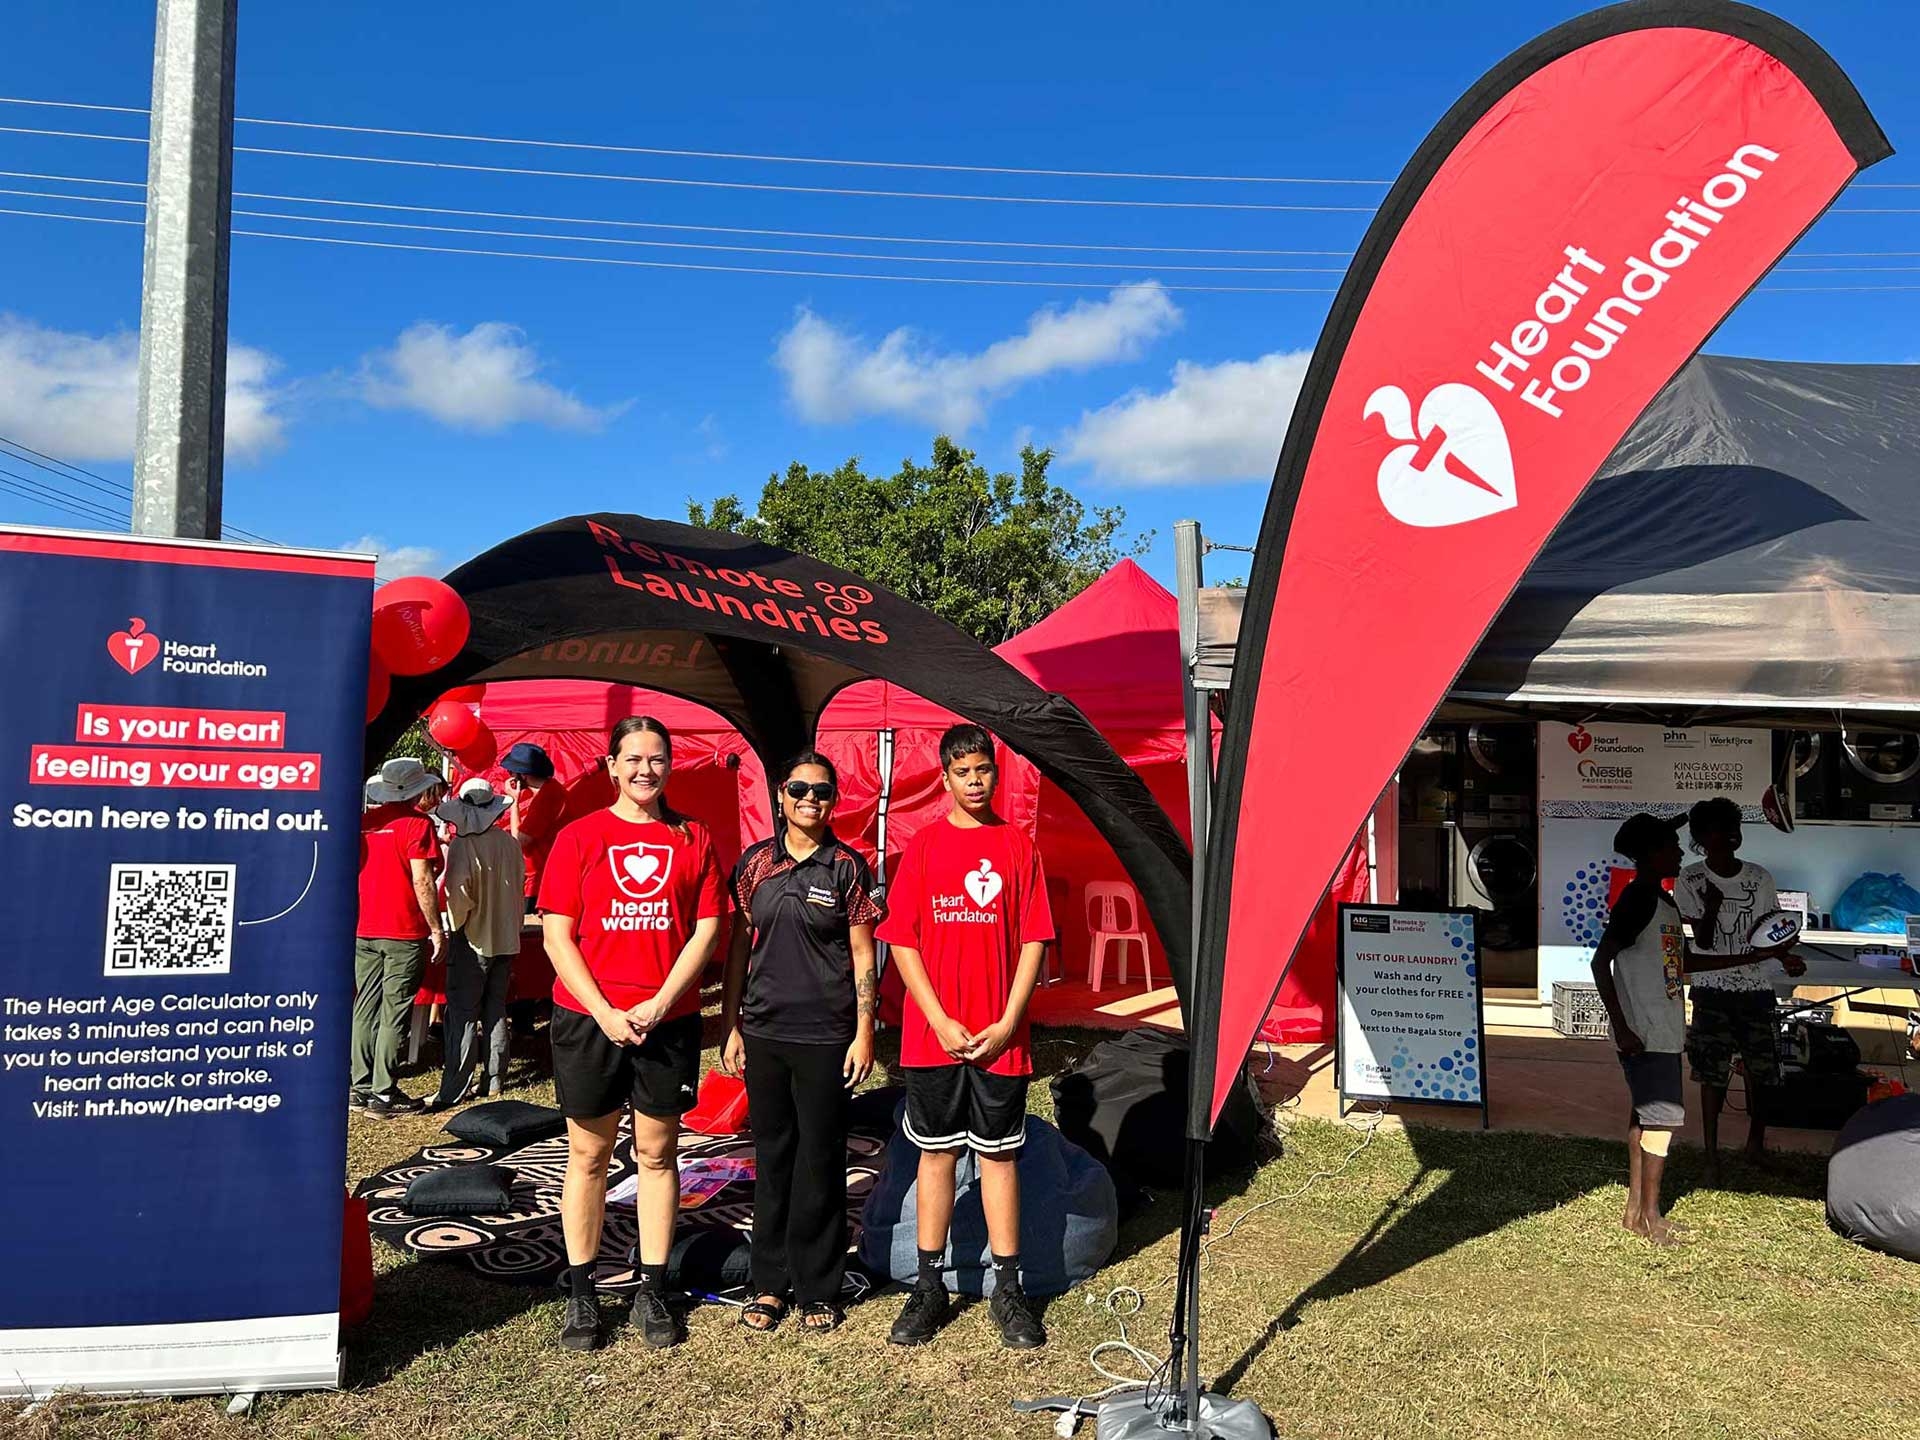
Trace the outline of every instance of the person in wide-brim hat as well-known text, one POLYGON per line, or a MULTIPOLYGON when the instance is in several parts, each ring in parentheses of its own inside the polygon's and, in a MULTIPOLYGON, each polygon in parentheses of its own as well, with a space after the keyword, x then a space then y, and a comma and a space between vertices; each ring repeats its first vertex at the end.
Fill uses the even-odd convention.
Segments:
POLYGON ((450 826, 456 834, 472 835, 493 827, 512 802, 509 796, 495 792, 489 782, 483 778, 475 777, 464 782, 456 794, 441 802, 434 810, 435 817, 450 826))
POLYGON ((368 780, 365 790, 365 800, 374 805, 406 803, 437 787, 444 787, 446 783, 442 775, 412 757, 396 757, 383 763, 378 772, 368 780))

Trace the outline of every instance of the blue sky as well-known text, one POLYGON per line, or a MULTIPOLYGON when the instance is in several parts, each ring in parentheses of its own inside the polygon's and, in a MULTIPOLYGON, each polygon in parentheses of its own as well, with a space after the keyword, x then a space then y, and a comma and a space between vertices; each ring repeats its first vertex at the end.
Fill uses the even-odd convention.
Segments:
MULTIPOLYGON (((1089 503, 1124 505, 1132 528, 1159 532, 1148 567, 1169 581, 1171 522, 1192 515, 1217 539, 1252 541, 1293 391, 1330 296, 1182 290, 1193 284, 1330 292, 1367 220, 1365 213, 1039 204, 818 194, 541 176, 239 153, 235 191, 304 199, 236 199, 237 210, 707 246, 764 247, 761 253, 475 236, 239 216, 235 228, 402 244, 740 267, 1037 281, 1039 286, 969 286, 585 264, 235 238, 227 521, 286 543, 339 546, 377 539, 395 569, 444 570, 510 534, 568 513, 611 508, 681 519, 685 501, 735 490, 748 499, 792 459, 827 468, 853 454, 883 473, 946 428, 1000 469, 1027 439, 1059 450, 1058 477, 1089 503), (938 264, 765 253, 775 249, 1059 264, 938 264), (563 217, 567 223, 456 216, 376 205, 563 217), (1040 246, 1335 252, 1250 256, 1040 246), (724 233, 721 227, 891 238, 837 240, 724 233)), ((1457 95, 1503 54, 1582 7, 1557 3, 1290 5, 1005 4, 401 6, 340 0, 322 5, 243 4, 237 106, 242 117, 669 149, 952 165, 1388 180, 1457 95)), ((140 229, 0 215, 0 434, 119 480, 127 475, 140 275, 140 229)), ((1098 200, 1369 207, 1381 187, 1045 177, 560 150, 241 124, 240 146, 710 182, 1098 200)), ((144 108, 151 84, 152 8, 140 0, 22 0, 9 10, 0 87, 4 96, 144 108)), ((1919 290, 1756 292, 1711 343, 1721 353, 1845 361, 1915 361, 1919 290)), ((1857 2, 1779 5, 1849 70, 1895 145, 1920 157, 1919 10, 1857 2)), ((1787 260, 1788 266, 1920 267, 1920 231, 1917 214, 1830 214, 1800 251, 1884 253, 1787 260)), ((95 180, 144 180, 139 145, 0 132, 0 170, 95 180)), ((5 105, 0 125, 139 136, 144 116, 5 105)), ((1920 284, 1920 269, 1774 276, 1774 285, 1920 284)), ((0 207, 138 220, 138 207, 10 195, 0 207)), ((138 201, 138 189, 4 177, 1 188, 138 201)), ((0 491, 0 520, 73 525, 72 516, 0 491)), ((1841 206, 1920 209, 1919 190, 1855 190, 1841 206)), ((1864 179, 1920 182, 1920 159, 1899 153, 1864 179)), ((101 495, 0 459, 0 466, 97 500, 101 495)))

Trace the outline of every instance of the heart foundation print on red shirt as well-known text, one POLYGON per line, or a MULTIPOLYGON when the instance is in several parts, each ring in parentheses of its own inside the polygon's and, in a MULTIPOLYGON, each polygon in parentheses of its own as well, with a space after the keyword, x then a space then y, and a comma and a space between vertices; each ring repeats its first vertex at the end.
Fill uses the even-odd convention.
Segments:
POLYGON ((647 900, 656 897, 665 888, 671 873, 673 854, 672 846, 641 843, 613 847, 607 853, 616 884, 624 896, 634 900, 647 900))
POLYGON ((108 638, 107 649, 112 659, 130 674, 137 673, 157 657, 161 649, 158 637, 147 630, 143 618, 133 617, 127 629, 115 632, 108 638))
POLYGON ((965 879, 965 887, 975 904, 985 910, 999 895, 1003 887, 1003 878, 993 869, 990 859, 981 858, 978 869, 968 873, 965 879))

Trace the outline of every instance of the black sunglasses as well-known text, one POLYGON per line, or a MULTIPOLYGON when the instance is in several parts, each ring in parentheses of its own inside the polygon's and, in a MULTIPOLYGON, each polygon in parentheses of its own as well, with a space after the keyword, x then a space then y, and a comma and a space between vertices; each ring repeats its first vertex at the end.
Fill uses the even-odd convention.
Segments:
POLYGON ((810 793, 814 801, 824 803, 832 800, 836 794, 834 785, 830 783, 813 783, 797 780, 789 780, 785 785, 785 793, 791 798, 797 801, 807 798, 810 793))

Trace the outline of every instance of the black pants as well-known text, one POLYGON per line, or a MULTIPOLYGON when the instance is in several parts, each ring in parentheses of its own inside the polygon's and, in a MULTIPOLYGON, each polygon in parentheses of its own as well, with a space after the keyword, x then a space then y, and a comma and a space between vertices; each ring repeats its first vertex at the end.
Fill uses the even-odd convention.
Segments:
POLYGON ((791 1295, 798 1304, 839 1302, 846 1255, 846 1120, 848 1096, 842 1070, 847 1047, 835 1044, 797 1044, 747 1037, 746 1085, 757 1159, 752 1242, 752 1287, 757 1294, 791 1295))

